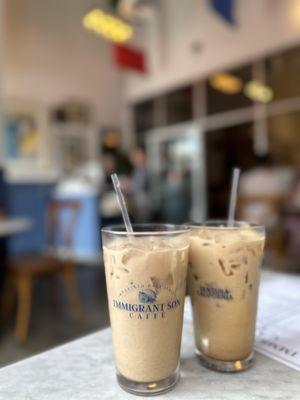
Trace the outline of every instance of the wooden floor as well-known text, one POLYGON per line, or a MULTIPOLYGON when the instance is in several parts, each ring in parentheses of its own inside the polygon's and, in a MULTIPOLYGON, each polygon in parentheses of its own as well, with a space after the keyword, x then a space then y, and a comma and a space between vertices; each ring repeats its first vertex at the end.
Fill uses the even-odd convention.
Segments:
POLYGON ((79 322, 74 319, 71 314, 63 291, 59 281, 55 279, 51 280, 42 280, 37 283, 34 291, 33 308, 29 337, 25 344, 18 343, 14 338, 13 334, 15 313, 1 328, 0 335, 0 367, 4 366, 28 357, 64 343, 88 334, 105 327, 109 325, 104 272, 99 268, 78 266, 76 271, 81 298, 85 312, 85 317, 83 322, 79 322))

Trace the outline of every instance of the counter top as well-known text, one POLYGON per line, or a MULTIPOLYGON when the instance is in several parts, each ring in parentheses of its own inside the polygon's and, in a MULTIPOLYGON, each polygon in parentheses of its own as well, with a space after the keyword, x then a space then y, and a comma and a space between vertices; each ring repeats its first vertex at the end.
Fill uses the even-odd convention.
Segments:
MULTIPOLYGON (((103 400, 136 399, 140 398, 123 391, 116 383, 111 338, 111 330, 109 328, 12 365, 0 369, 0 400, 67 400, 103 400)), ((182 347, 181 380, 171 392, 158 396, 162 399, 199 400, 203 399, 230 400, 247 400, 262 399, 291 400, 300 398, 300 376, 299 372, 260 354, 256 353, 254 367, 247 371, 235 374, 227 374, 217 373, 206 369, 200 365, 194 355, 193 344, 192 325, 185 321, 182 347)))

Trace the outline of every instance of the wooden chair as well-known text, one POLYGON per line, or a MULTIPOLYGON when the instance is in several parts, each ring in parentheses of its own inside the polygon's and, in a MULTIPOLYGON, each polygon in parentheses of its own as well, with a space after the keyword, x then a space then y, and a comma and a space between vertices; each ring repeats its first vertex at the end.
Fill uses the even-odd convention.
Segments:
POLYGON ((32 303, 33 287, 35 280, 40 277, 58 275, 62 278, 68 297, 69 302, 74 316, 81 320, 83 314, 76 283, 74 259, 72 255, 73 235, 77 221, 80 208, 80 204, 75 201, 51 201, 48 206, 47 211, 47 224, 48 246, 44 254, 36 255, 27 255, 14 259, 9 260, 7 268, 8 270, 7 277, 3 293, 3 315, 7 315, 13 304, 15 290, 17 295, 17 313, 14 333, 17 340, 24 342, 28 336, 32 303), (58 242, 63 245, 57 246, 58 242))

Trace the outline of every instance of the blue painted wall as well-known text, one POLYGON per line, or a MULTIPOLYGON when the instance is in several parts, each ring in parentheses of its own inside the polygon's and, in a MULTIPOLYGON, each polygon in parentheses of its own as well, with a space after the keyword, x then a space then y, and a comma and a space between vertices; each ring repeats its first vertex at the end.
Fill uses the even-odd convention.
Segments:
MULTIPOLYGON (((25 232, 10 236, 8 242, 9 252, 16 255, 28 253, 38 253, 44 250, 47 244, 46 217, 46 209, 47 203, 52 196, 54 185, 42 184, 10 184, 7 189, 8 205, 8 215, 16 217, 27 217, 32 221, 32 225, 31 229, 25 232)), ((74 234, 74 248, 75 256, 80 259, 94 259, 100 256, 100 232, 99 207, 99 198, 95 195, 72 196, 64 197, 62 199, 75 200, 80 203, 80 209, 77 223, 74 234)), ((68 218, 62 212, 61 218, 68 218)))
POLYGON ((10 236, 8 244, 9 251, 14 254, 19 254, 31 252, 40 252, 45 248, 46 242, 46 230, 45 211, 47 202, 50 198, 53 187, 53 185, 45 184, 9 184, 7 189, 8 207, 8 215, 16 217, 26 217, 32 220, 32 228, 26 232, 10 236))

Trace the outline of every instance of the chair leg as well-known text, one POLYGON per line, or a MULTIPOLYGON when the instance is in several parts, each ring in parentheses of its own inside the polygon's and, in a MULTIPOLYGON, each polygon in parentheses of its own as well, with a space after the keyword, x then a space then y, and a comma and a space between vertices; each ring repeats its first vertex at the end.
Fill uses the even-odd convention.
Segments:
POLYGON ((8 272, 4 283, 2 299, 1 306, 1 319, 6 319, 10 313, 13 307, 14 299, 14 279, 13 275, 9 272, 8 272))
POLYGON ((75 270, 74 266, 69 265, 65 267, 64 267, 62 272, 63 276, 63 280, 66 288, 69 304, 72 310, 73 315, 79 320, 83 320, 83 310, 80 299, 77 286, 75 274, 75 270))
POLYGON ((21 342, 25 342, 28 336, 28 332, 30 319, 32 299, 32 277, 29 275, 19 275, 17 277, 16 284, 18 301, 17 308, 17 313, 15 329, 15 338, 21 342))

